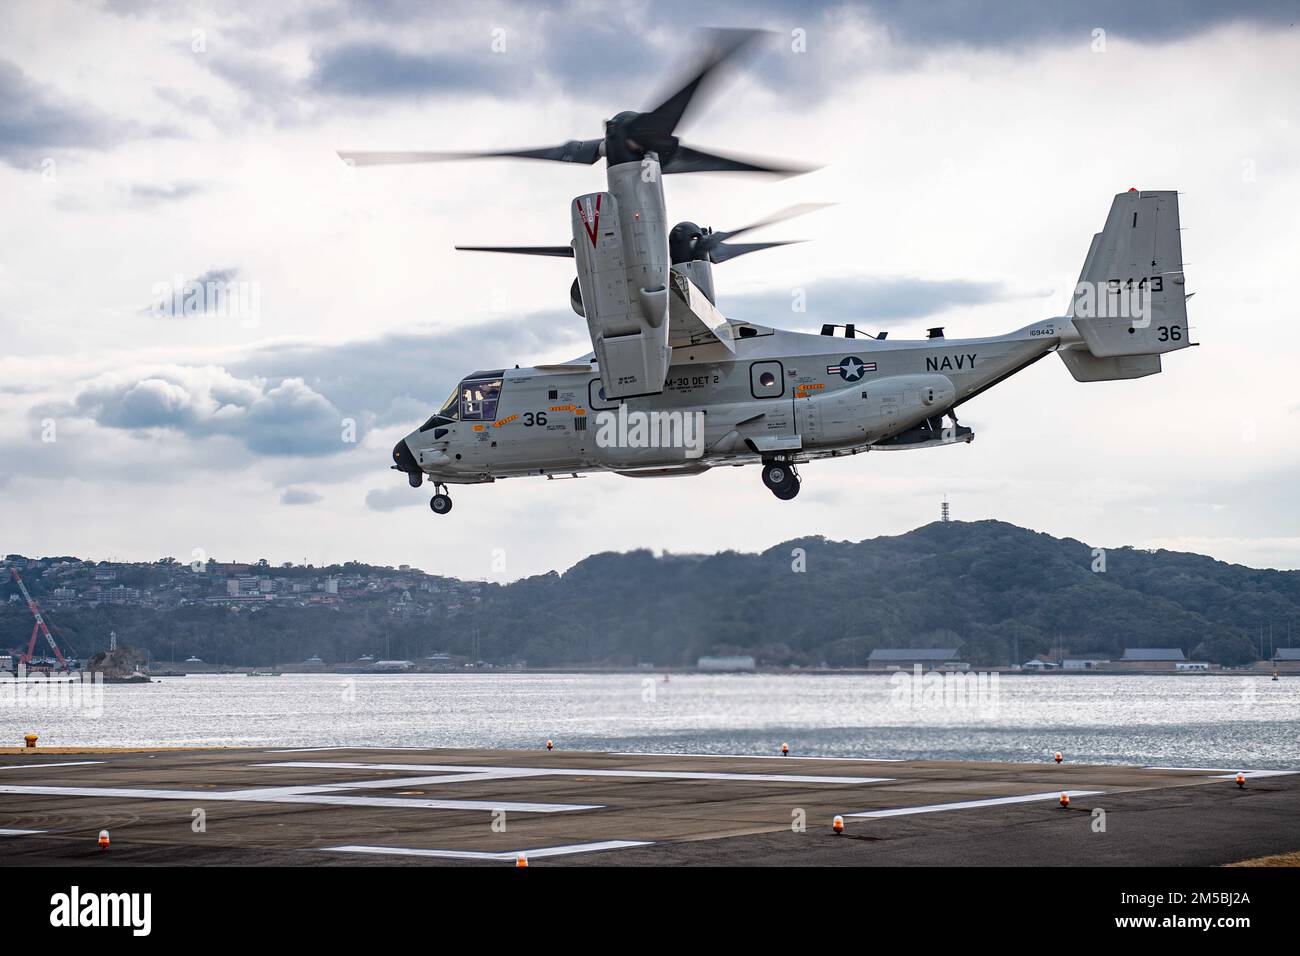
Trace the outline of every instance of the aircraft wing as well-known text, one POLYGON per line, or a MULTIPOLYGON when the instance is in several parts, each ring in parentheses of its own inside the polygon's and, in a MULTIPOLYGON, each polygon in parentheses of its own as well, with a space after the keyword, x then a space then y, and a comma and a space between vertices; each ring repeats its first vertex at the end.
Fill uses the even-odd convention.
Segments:
POLYGON ((673 270, 670 275, 669 316, 669 345, 676 347, 720 343, 734 354, 735 348, 734 337, 730 324, 705 295, 687 276, 673 270))

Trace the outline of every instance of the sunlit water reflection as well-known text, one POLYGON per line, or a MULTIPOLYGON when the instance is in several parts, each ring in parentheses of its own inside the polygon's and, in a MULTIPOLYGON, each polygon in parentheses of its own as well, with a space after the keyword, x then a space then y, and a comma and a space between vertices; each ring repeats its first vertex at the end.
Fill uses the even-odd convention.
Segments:
POLYGON ((796 755, 1034 760, 1061 749, 1071 760, 1213 767, 1300 768, 1300 679, 1271 680, 1266 676, 1005 676, 978 698, 947 702, 920 692, 914 700, 890 676, 770 675, 645 675, 459 674, 381 675, 188 676, 145 685, 104 686, 103 713, 97 717, 69 708, 39 708, 7 702, 0 706, 0 741, 15 746, 28 730, 40 734, 41 745, 138 746, 142 745, 492 747, 538 747, 549 737, 566 749, 628 750, 772 754, 786 741, 796 755))

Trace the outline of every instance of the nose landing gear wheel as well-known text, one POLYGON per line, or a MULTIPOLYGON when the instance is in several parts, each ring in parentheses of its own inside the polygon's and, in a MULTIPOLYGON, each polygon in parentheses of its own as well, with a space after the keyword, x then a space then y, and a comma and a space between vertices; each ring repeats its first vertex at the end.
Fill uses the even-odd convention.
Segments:
POLYGON ((796 474, 792 481, 787 485, 773 490, 774 495, 782 500, 790 500, 796 497, 800 489, 801 481, 796 474))
POLYGON ((452 508, 452 500, 442 487, 438 486, 437 493, 430 499, 430 508, 435 514, 442 515, 448 513, 452 508))

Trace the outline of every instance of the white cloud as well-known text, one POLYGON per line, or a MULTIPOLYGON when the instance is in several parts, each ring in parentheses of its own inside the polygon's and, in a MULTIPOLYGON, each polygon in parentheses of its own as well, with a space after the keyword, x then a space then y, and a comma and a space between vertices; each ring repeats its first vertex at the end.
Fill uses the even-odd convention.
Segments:
POLYGON ((261 379, 239 379, 220 367, 173 367, 150 372, 141 378, 110 373, 80 389, 72 403, 72 414, 88 417, 101 426, 136 431, 159 429, 175 431, 196 439, 222 435, 242 441, 251 451, 266 455, 324 455, 343 449, 343 416, 333 404, 299 378, 287 378, 274 385, 261 379))
MULTIPOLYGON (((1184 17, 1112 3, 1049 18, 1033 3, 992 18, 951 3, 942 25, 907 3, 804 11, 810 47, 799 59, 776 44, 682 130, 687 142, 827 163, 821 172, 775 183, 716 176, 672 176, 665 185, 671 216, 727 229, 794 202, 837 200, 838 206, 762 235, 816 241, 744 257, 718 269, 722 309, 806 331, 835 320, 905 338, 944 323, 951 338, 1004 331, 1059 311, 1112 195, 1130 185, 1180 189, 1194 333, 1206 346, 1167 358, 1164 374, 1134 382, 1080 386, 1050 357, 962 409, 978 437, 972 446, 809 465, 798 501, 777 503, 749 469, 719 469, 692 480, 511 481, 457 490, 454 514, 436 519, 389 464, 388 451, 469 369, 562 360, 586 350, 584 327, 567 308, 567 263, 456 254, 453 243, 563 243, 570 197, 601 186, 601 169, 502 163, 350 171, 335 159, 336 148, 460 148, 537 145, 598 135, 602 118, 653 101, 688 23, 729 20, 728 8, 633 4, 597 43, 559 13, 526 5, 311 5, 238 9, 195 4, 17 5, 7 9, 0 54, 28 112, 0 170, 0 197, 12 237, 0 274, 0 477, 10 550, 154 558, 167 552, 409 563, 448 573, 489 576, 494 548, 506 548, 509 578, 565 566, 598 549, 761 550, 782 539, 815 533, 841 539, 900 532, 933 518, 946 491, 959 518, 996 517, 1103 545, 1185 542, 1229 560, 1300 567, 1300 511, 1294 503, 1300 424, 1286 395, 1300 338, 1290 285, 1299 232, 1299 44, 1272 4, 1229 14, 1198 4, 1184 17), (494 97, 501 76, 471 90, 473 73, 441 76, 422 60, 406 78, 375 73, 385 54, 352 65, 371 95, 318 83, 327 52, 385 42, 410 55, 485 48, 492 22, 508 28, 507 75, 531 78, 517 94, 494 97), (141 314, 156 284, 233 264, 262 291, 259 323, 141 314), (1083 19, 1108 27, 1107 52, 1093 53, 1083 19), (781 315, 794 287, 809 289, 809 313, 781 315), (56 160, 52 178, 28 163, 31 144, 56 160), (438 41, 422 49, 390 35, 425 35, 438 41), (205 52, 191 50, 192 29, 205 29, 205 52), (343 419, 356 421, 356 443, 343 441, 343 419), (57 441, 41 441, 44 420, 55 421, 57 441)), ((787 8, 761 3, 734 15, 789 33, 787 8)))
POLYGON ((303 505, 314 504, 323 500, 323 496, 311 490, 298 488, 286 488, 282 493, 280 499, 281 504, 288 505, 303 505))

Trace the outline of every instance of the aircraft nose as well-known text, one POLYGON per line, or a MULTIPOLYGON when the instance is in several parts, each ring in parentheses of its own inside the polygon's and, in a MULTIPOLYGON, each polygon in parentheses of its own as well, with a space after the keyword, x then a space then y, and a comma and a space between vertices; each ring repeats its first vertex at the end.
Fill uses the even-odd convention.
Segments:
POLYGON ((397 468, 409 474, 417 474, 421 472, 415 457, 405 439, 402 439, 395 445, 392 454, 393 460, 397 468))

